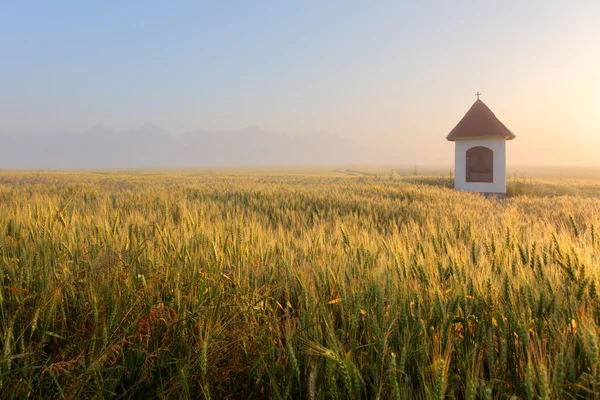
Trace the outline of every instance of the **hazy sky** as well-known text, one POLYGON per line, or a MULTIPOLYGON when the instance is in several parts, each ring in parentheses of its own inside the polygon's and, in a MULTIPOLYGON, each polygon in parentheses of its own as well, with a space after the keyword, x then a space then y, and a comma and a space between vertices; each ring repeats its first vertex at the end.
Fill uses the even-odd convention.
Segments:
POLYGON ((553 164, 600 165, 600 1, 408 1, 212 1, 208 2, 124 1, 4 1, 0 2, 0 131, 16 135, 36 135, 65 130, 81 131, 99 123, 117 129, 131 129, 150 121, 175 134, 196 129, 226 130, 254 124, 273 131, 296 134, 324 131, 342 135, 375 148, 398 153, 398 163, 451 163, 454 146, 444 138, 469 108, 478 89, 489 108, 518 136, 508 147, 508 164, 553 164))

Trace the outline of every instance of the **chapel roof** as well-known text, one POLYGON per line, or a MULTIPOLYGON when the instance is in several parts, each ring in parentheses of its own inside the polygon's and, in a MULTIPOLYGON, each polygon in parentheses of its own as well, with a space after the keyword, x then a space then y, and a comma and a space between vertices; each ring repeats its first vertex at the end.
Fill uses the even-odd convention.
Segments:
POLYGON ((464 116, 447 136, 447 140, 452 141, 465 139, 486 138, 503 138, 510 141, 516 137, 503 123, 499 121, 492 111, 478 98, 464 116))

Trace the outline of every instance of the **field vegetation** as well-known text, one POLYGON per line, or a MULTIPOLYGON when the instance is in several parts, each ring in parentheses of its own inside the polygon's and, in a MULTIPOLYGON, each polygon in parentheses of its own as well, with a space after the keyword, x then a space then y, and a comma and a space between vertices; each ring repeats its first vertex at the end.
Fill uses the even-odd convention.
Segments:
POLYGON ((397 172, 353 174, 336 171, 326 174, 238 172, 232 171, 167 172, 0 172, 0 398, 208 398, 409 399, 413 398, 500 399, 600 398, 600 183, 592 180, 566 181, 511 178, 506 201, 453 191, 450 177, 400 176, 397 172))

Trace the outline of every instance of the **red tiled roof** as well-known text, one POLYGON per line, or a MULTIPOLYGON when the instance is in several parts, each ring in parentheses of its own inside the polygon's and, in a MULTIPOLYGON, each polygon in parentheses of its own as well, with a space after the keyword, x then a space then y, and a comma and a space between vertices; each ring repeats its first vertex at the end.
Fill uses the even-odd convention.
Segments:
POLYGON ((447 137, 447 140, 452 141, 463 139, 476 138, 503 138, 510 141, 516 137, 503 123, 499 121, 492 111, 480 100, 478 99, 471 107, 465 115, 447 137))

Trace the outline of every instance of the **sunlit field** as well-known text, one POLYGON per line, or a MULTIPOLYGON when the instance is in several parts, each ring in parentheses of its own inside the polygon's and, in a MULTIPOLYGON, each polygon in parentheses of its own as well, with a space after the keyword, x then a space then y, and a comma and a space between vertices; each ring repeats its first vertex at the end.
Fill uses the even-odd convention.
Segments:
POLYGON ((513 172, 508 181, 508 197, 502 201, 454 191, 449 170, 431 176, 417 167, 404 170, 357 169, 250 171, 0 172, 0 398, 270 398, 347 399, 366 398, 503 399, 600 398, 600 177, 531 177, 513 172))

